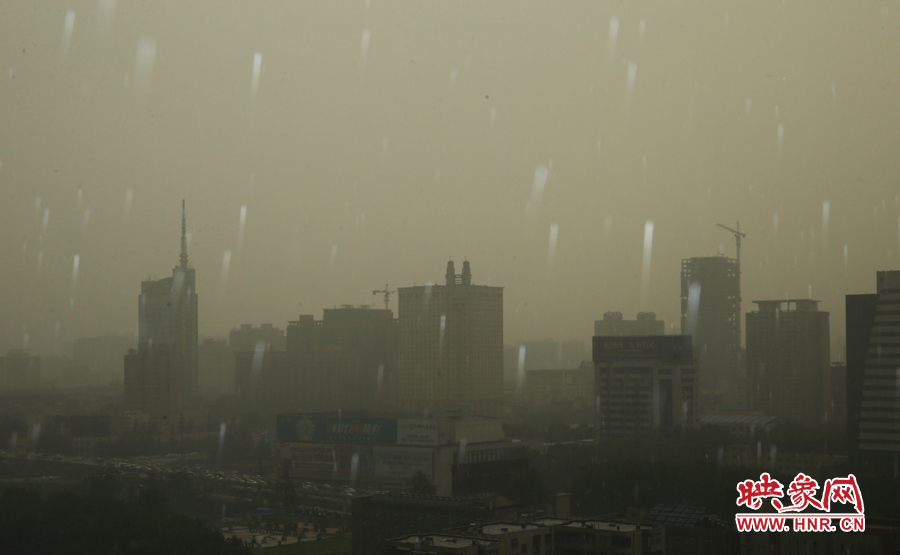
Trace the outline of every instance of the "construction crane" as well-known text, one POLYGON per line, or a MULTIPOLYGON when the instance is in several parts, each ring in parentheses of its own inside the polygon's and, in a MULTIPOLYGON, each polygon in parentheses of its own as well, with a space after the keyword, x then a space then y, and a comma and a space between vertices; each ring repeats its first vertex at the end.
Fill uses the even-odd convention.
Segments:
POLYGON ((741 295, 740 278, 741 277, 740 262, 741 240, 746 237, 746 233, 740 231, 740 225, 737 221, 737 229, 733 229, 724 225, 717 223, 718 226, 729 231, 734 235, 736 243, 736 258, 737 280, 737 301, 735 313, 735 318, 738 341, 738 345, 740 348, 741 336, 741 307, 742 299, 741 295))
POLYGON ((389 290, 389 286, 386 284, 384 290, 373 290, 373 294, 384 294, 385 311, 389 309, 389 301, 391 293, 396 293, 396 290, 393 291, 389 290))

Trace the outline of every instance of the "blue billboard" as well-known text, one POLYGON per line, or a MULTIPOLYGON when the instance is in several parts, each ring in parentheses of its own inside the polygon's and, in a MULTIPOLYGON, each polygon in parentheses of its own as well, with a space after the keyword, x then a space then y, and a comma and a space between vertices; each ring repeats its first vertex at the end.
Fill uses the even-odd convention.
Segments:
POLYGON ((393 445, 397 443, 397 420, 380 418, 345 418, 303 415, 277 415, 277 437, 279 441, 294 441, 324 443, 383 444, 393 445))

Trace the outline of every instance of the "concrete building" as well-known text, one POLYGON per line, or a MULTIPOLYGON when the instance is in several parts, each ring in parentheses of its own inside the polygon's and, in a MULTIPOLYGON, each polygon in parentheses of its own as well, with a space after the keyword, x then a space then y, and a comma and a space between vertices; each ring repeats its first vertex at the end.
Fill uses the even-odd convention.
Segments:
POLYGON ((498 540, 443 534, 430 534, 424 535, 417 534, 385 540, 379 553, 386 555, 424 554, 486 555, 510 555, 514 553, 504 548, 498 540))
POLYGON ((9 350, 5 357, 0 358, 0 390, 9 390, 35 388, 41 384, 41 358, 30 354, 24 349, 9 350))
POLYGON ((126 409, 132 413, 141 413, 169 421, 185 409, 185 379, 184 366, 180 359, 184 352, 172 343, 162 343, 150 345, 149 343, 130 350, 124 357, 124 397, 126 409))
POLYGON ((789 299, 791 300, 754 301, 759 310, 746 314, 747 351, 747 408, 751 411, 761 411, 766 415, 777 416, 781 422, 815 425, 833 421, 835 414, 831 410, 830 365, 830 314, 818 310, 818 301, 807 299, 789 299))
POLYGON ((277 464, 296 478, 340 480, 373 487, 403 488, 418 471, 432 480, 438 495, 468 495, 494 491, 506 481, 528 469, 528 459, 522 451, 530 444, 504 438, 502 423, 498 418, 470 417, 439 419, 404 419, 349 416, 342 412, 327 414, 280 414, 277 418, 277 464))
POLYGON ((693 350, 698 366, 698 391, 702 403, 732 409, 743 409, 738 405, 744 401, 735 390, 741 380, 740 371, 741 338, 740 273, 738 261, 722 256, 712 257, 699 257, 682 260, 681 281, 681 334, 693 337, 693 350))
POLYGON ((655 312, 639 312, 635 320, 624 320, 621 312, 605 312, 602 320, 595 321, 594 328, 594 336, 650 336, 665 335, 665 321, 657 320, 655 312))
POLYGON ((293 410, 313 411, 361 410, 379 407, 392 399, 397 370, 398 326, 391 310, 345 305, 341 308, 325 309, 322 320, 317 322, 312 315, 303 315, 288 324, 286 342, 285 375, 278 380, 293 397, 293 410))
POLYGON ((399 288, 399 346, 397 396, 398 404, 408 410, 463 408, 471 414, 500 417, 503 407, 503 288, 472 284, 472 275, 468 261, 464 262, 462 274, 455 274, 454 265, 451 260, 447 266, 445 285, 433 285, 399 288))
POLYGON ((876 279, 877 292, 873 295, 847 295, 847 390, 848 434, 851 458, 861 453, 875 460, 881 460, 893 467, 894 476, 898 474, 900 454, 900 382, 896 379, 900 368, 900 309, 900 271, 878 271, 876 279))
POLYGON ((251 324, 241 324, 239 328, 231 330, 229 337, 229 346, 232 352, 253 352, 261 341, 268 349, 269 345, 276 351, 286 351, 286 338, 285 331, 275 327, 270 323, 263 323, 259 327, 255 327, 251 324))
POLYGON ((234 355, 224 339, 204 338, 198 348, 198 365, 200 394, 207 397, 214 398, 221 395, 233 393, 235 381, 234 376, 234 355))
POLYGON ((690 338, 685 336, 647 336, 643 337, 593 337, 593 356, 595 376, 595 394, 598 404, 596 429, 598 436, 638 432, 672 426, 692 426, 695 418, 694 393, 696 371, 692 354, 690 338))
MULTIPOLYGON (((166 344, 174 346, 175 360, 178 365, 178 371, 185 375, 179 381, 183 384, 185 397, 189 399, 198 394, 198 299, 196 287, 195 270, 188 266, 186 223, 183 204, 182 230, 180 262, 173 270, 172 277, 155 280, 146 280, 141 283, 141 293, 138 298, 139 314, 138 352, 149 352, 159 345, 166 344)), ((148 360, 156 360, 152 356, 148 360)))

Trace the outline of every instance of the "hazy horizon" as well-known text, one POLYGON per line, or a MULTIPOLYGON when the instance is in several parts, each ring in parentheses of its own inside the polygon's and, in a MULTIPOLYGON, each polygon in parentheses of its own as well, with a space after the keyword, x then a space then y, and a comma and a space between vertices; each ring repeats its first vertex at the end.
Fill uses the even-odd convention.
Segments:
POLYGON ((102 0, 47 5, 11 0, 0 6, 0 302, 0 352, 24 346, 51 355, 76 338, 136 332, 140 280, 167 277, 178 262, 182 199, 186 199, 190 263, 197 271, 200 335, 220 336, 243 323, 272 323, 283 330, 290 319, 344 304, 384 306, 376 290, 442 282, 447 260, 470 260, 474 283, 504 287, 504 342, 581 339, 587 342, 603 312, 655 311, 670 333, 680 331, 680 260, 696 256, 735 255, 734 236, 715 225, 742 226, 743 311, 763 299, 814 298, 831 314, 832 355, 843 353, 844 295, 875 292, 875 271, 900 268, 899 156, 900 15, 881 5, 768 2, 656 3, 308 2, 163 4, 102 0), (652 222, 652 241, 645 261, 646 222, 652 222))

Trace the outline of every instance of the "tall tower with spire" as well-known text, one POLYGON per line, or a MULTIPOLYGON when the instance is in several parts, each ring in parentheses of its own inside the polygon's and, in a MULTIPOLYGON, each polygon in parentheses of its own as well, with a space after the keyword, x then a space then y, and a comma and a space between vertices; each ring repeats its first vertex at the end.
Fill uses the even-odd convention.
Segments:
POLYGON ((180 264, 173 268, 172 276, 158 280, 147 280, 142 282, 139 298, 139 334, 138 349, 132 362, 132 387, 129 389, 128 360, 126 356, 126 402, 131 390, 133 399, 138 395, 152 399, 147 402, 128 402, 132 405, 140 405, 142 412, 157 413, 168 418, 177 417, 173 412, 182 410, 185 401, 198 395, 198 296, 196 290, 195 269, 190 267, 188 262, 185 205, 183 200, 180 264), (150 368, 160 360, 166 361, 167 369, 150 368), (156 392, 166 392, 162 400, 156 398, 156 392), (166 356, 159 356, 159 352, 166 352, 166 356))

